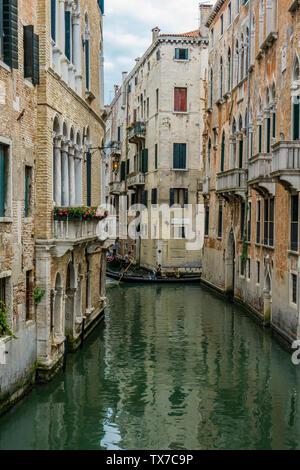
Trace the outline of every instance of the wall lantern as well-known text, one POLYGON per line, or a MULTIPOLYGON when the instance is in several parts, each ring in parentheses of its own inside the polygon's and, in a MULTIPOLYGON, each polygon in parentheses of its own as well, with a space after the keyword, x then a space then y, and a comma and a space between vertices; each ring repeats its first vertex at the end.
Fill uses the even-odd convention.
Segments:
POLYGON ((114 160, 113 163, 113 170, 116 174, 118 172, 119 168, 119 164, 118 160, 114 160))

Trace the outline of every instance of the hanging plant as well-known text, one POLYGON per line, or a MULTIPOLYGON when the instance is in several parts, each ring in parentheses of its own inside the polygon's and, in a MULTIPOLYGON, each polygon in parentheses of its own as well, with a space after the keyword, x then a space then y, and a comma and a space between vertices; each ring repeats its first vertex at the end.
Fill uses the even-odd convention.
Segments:
POLYGON ((6 306, 4 302, 0 301, 0 337, 8 336, 12 336, 13 338, 17 339, 17 338, 13 333, 10 327, 7 322, 7 310, 6 306))
POLYGON ((34 300, 35 306, 38 306, 42 299, 45 294, 45 290, 44 290, 37 286, 34 290, 34 300))

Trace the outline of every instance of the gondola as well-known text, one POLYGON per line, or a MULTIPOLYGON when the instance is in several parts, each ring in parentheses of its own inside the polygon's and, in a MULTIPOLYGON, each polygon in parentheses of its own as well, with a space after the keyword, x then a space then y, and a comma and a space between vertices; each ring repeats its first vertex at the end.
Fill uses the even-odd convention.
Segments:
MULTIPOLYGON (((122 277, 121 282, 132 283, 199 283, 201 278, 201 274, 186 274, 179 278, 173 277, 162 276, 161 278, 157 278, 153 275, 149 274, 150 275, 139 275, 127 273, 122 277)), ((112 271, 108 269, 106 273, 108 277, 119 281, 123 273, 121 272, 112 271)))

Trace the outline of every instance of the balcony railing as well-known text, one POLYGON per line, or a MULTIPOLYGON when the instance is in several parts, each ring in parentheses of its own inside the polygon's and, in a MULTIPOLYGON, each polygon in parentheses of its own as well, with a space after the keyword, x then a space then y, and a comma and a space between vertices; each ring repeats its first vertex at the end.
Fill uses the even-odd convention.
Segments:
POLYGON ((146 129, 145 123, 141 122, 136 122, 133 127, 129 130, 128 136, 129 142, 134 143, 136 143, 142 139, 145 139, 146 129))
POLYGON ((263 193, 266 191, 271 194, 275 196, 275 184, 271 178, 272 164, 272 155, 268 154, 259 153, 249 159, 248 178, 248 184, 252 186, 256 190, 263 193))
POLYGON ((216 192, 223 195, 239 196, 245 199, 246 186, 247 188, 246 169, 232 169, 217 174, 216 187, 216 192))
POLYGON ((127 184, 128 188, 138 186, 143 186, 145 183, 145 176, 143 173, 139 172, 133 175, 129 175, 127 180, 127 184))
POLYGON ((288 189, 300 190, 300 141, 280 141, 272 147, 273 154, 272 163, 272 171, 271 175, 274 178, 285 187, 288 189))
POLYGON ((84 238, 96 237, 97 235, 96 231, 99 220, 69 220, 67 217, 66 220, 54 220, 54 237, 56 240, 69 241, 75 241, 84 238))
POLYGON ((109 184, 110 188, 110 193, 118 195, 119 194, 123 191, 124 191, 124 182, 112 182, 109 184))

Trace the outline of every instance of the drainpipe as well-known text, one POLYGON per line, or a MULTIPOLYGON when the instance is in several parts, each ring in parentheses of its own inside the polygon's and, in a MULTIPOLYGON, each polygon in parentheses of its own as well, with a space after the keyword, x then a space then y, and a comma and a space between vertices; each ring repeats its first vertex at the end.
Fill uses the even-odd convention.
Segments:
POLYGON ((251 17, 251 8, 252 0, 249 0, 249 24, 248 45, 248 61, 247 68, 248 66, 247 75, 248 75, 247 80, 247 92, 248 96, 247 97, 247 106, 246 127, 247 143, 246 154, 246 169, 248 169, 249 149, 250 145, 249 140, 249 125, 250 103, 250 70, 249 72, 251 57, 251 37, 252 33, 251 28, 252 24, 251 17))

